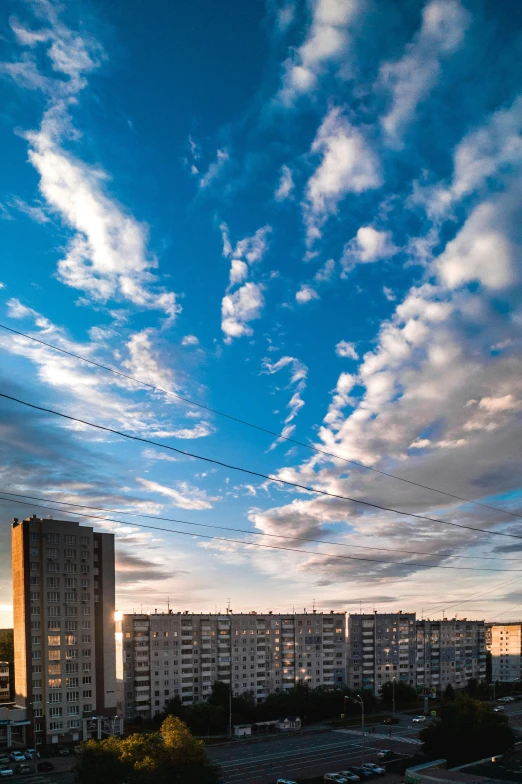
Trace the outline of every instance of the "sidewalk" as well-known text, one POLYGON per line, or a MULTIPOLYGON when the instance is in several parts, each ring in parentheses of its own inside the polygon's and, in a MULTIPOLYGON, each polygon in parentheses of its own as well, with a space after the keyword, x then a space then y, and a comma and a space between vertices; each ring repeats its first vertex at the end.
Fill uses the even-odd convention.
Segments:
MULTIPOLYGON (((413 738, 396 734, 388 735, 390 734, 376 733, 371 733, 365 732, 365 737, 372 739, 370 740, 377 739, 385 740, 389 742, 398 741, 415 745, 422 745, 422 741, 416 738, 413 738)), ((362 736, 361 730, 335 729, 334 732, 348 734, 358 736, 362 736)))

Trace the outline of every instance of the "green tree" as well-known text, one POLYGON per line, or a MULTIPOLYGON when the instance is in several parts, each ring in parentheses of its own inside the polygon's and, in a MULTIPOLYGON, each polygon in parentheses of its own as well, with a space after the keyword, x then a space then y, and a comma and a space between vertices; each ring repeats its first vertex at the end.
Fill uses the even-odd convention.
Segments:
POLYGON ((418 696, 416 690, 410 685, 400 681, 391 682, 387 681, 382 686, 380 699, 383 706, 390 708, 393 706, 393 692, 395 692, 395 704, 396 708, 401 709, 413 705, 417 702, 418 696))
POLYGON ((135 733, 126 738, 111 738, 98 742, 90 741, 83 745, 76 769, 79 784, 175 784, 215 784, 219 779, 219 769, 209 763, 202 742, 194 738, 184 723, 179 718, 171 716, 163 721, 159 732, 143 733, 135 733))
POLYGON ((446 758, 450 767, 493 755, 502 753, 511 748, 514 742, 514 734, 505 716, 494 713, 489 706, 464 694, 458 694, 453 701, 443 703, 440 712, 440 718, 422 730, 419 736, 423 743, 423 751, 430 758, 446 758))
POLYGON ((455 699, 455 690, 451 684, 452 683, 448 683, 444 692, 444 693, 443 697, 445 701, 451 701, 455 699))
POLYGON ((0 661, 9 662, 10 687, 11 697, 14 697, 14 634, 13 629, 0 629, 0 661))

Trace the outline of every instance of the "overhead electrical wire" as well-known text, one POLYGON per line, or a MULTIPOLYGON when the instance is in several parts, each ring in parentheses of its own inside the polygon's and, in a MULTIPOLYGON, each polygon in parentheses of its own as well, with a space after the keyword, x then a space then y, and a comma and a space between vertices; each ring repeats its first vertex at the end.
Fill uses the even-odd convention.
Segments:
POLYGON ((0 324, 0 328, 49 348, 136 383, 180 400, 188 404, 275 437, 281 440, 294 444, 323 455, 393 479, 467 503, 522 519, 522 514, 499 508, 450 493, 446 491, 404 478, 351 459, 336 454, 269 429, 195 401, 172 391, 150 383, 124 372, 85 357, 2 324, 0 324))
POLYGON ((439 604, 430 606, 424 609, 425 612, 436 612, 440 610, 450 609, 464 603, 474 602, 478 598, 495 592, 500 588, 519 582, 521 578, 516 578, 513 580, 505 581, 495 586, 494 588, 469 595, 465 597, 457 602, 453 602, 449 604, 446 602, 439 604))
MULTIPOLYGON (((414 567, 420 568, 454 570, 503 572, 522 572, 522 569, 494 569, 487 567, 465 567, 424 564, 413 562, 403 562, 389 561, 358 556, 352 556, 306 550, 301 548, 295 548, 264 544, 237 539, 202 534, 166 528, 139 523, 132 523, 73 510, 69 513, 79 516, 108 523, 160 531, 195 538, 200 538, 213 541, 225 542, 266 549, 302 553, 310 555, 343 560, 366 562, 410 568, 414 567)), ((1 501, 48 509, 55 512, 61 510, 40 504, 34 504, 30 502, 15 501, 11 499, 0 496, 1 501)))
MULTIPOLYGON (((451 553, 418 551, 352 544, 324 539, 316 539, 308 537, 294 536, 288 536, 247 529, 227 527, 214 524, 193 522, 178 519, 123 510, 117 510, 84 504, 18 493, 13 492, 0 487, 0 493, 10 496, 15 496, 14 500, 21 498, 28 499, 32 501, 41 501, 71 507, 76 507, 109 514, 119 514, 162 522, 168 522, 212 529, 287 540, 331 545, 349 548, 405 554, 435 557, 441 557, 474 560, 497 560, 499 556, 475 556, 455 555, 451 553)), ((510 559, 503 558, 502 560, 520 563, 520 558, 510 559)), ((61 511, 58 507, 55 511, 61 511)))
POLYGON ((452 522, 415 513, 406 512, 360 499, 353 498, 289 481, 276 476, 266 474, 186 451, 175 447, 121 431, 62 413, 55 410, 40 406, 0 392, 0 397, 35 410, 54 415, 67 420, 72 421, 140 443, 144 443, 193 458, 225 468, 261 478, 323 496, 348 501, 384 511, 413 518, 473 531, 499 536, 518 539, 522 539, 522 536, 504 532, 494 531, 452 522))

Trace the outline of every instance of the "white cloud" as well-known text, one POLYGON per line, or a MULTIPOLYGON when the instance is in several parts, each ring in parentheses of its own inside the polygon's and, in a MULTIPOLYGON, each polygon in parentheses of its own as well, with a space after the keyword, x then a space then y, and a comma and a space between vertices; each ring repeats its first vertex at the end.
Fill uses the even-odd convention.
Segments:
POLYGON ((388 301, 392 302, 396 300, 396 296, 391 288, 387 287, 388 286, 383 286, 383 292, 385 296, 388 301))
POLYGON ((329 282, 332 278, 334 274, 335 270, 335 261, 332 259, 328 259, 325 263, 316 273, 314 276, 314 280, 319 283, 324 283, 329 282))
POLYGON ((491 413, 495 413, 514 410, 520 408, 520 402, 515 400, 512 394, 508 394, 501 397, 484 397, 479 402, 479 408, 491 413))
POLYGON ((181 343, 182 346, 195 346, 199 345, 199 341, 197 337, 194 335, 187 335, 182 338, 181 343))
POLYGON ((184 439, 188 440, 205 437, 214 433, 215 431, 213 427, 207 422, 201 422, 190 428, 165 429, 152 431, 155 437, 184 439))
POLYGON ((252 282, 248 282, 232 293, 226 294, 222 301, 222 329, 226 336, 225 342, 230 342, 234 338, 252 334, 252 329, 247 323, 260 317, 264 301, 261 285, 252 282))
POLYGON ((201 189, 205 189, 220 176, 225 166, 230 158, 229 153, 225 150, 219 150, 218 148, 215 161, 211 163, 207 171, 200 179, 199 184, 201 189))
POLYGON ((257 230, 253 236, 243 238, 242 240, 239 240, 233 252, 233 257, 239 259, 244 259, 251 265, 261 260, 267 250, 268 244, 268 236, 272 230, 269 225, 265 225, 257 230))
POLYGON ((9 204, 14 207, 20 212, 26 215, 36 222, 42 224, 49 222, 49 218, 44 209, 40 206, 29 205, 23 200, 17 197, 13 198, 9 204))
POLYGON ((176 388, 172 371, 162 363, 159 353, 153 341, 157 331, 151 328, 132 334, 126 345, 129 356, 122 363, 129 373, 144 382, 171 390, 176 388))
POLYGON ((443 57, 454 52, 459 48, 470 21, 470 15, 457 0, 430 0, 423 9, 421 28, 407 46, 405 54, 399 61, 382 64, 380 71, 380 84, 387 86, 392 95, 392 103, 389 113, 382 118, 382 125, 390 143, 400 147, 402 140, 402 135, 414 116, 417 106, 424 100, 438 80, 440 69, 440 62, 443 57))
POLYGON ((19 319, 28 318, 33 318, 39 315, 37 311, 24 305, 16 298, 12 298, 7 302, 8 314, 7 312, 9 318, 19 319))
POLYGON ((308 371, 306 365, 296 358, 289 356, 283 356, 278 361, 273 363, 267 358, 263 359, 263 368, 262 373, 272 375, 287 367, 291 367, 291 375, 290 382, 287 388, 293 388, 293 393, 291 398, 287 405, 289 412, 284 421, 284 426, 280 437, 270 445, 270 450, 274 449, 276 445, 289 437, 293 433, 295 426, 290 424, 297 416, 300 410, 305 404, 300 394, 305 390, 308 371))
POLYGON ((306 38, 300 47, 294 51, 284 64, 283 85, 278 95, 278 99, 283 105, 291 106, 299 96, 315 90, 319 75, 332 63, 339 63, 347 58, 349 50, 349 27, 359 8, 359 3, 354 0, 311 0, 312 18, 306 38))
POLYGON ((212 509, 212 501, 220 500, 216 497, 208 497, 206 492, 194 486, 187 482, 176 482, 176 488, 164 486, 159 483, 138 477, 138 482, 147 492, 160 494, 172 500, 175 506, 185 509, 192 510, 201 510, 212 509))
POLYGON ((379 163, 375 155, 369 147, 360 130, 351 125, 339 108, 332 108, 325 117, 312 144, 311 152, 321 155, 322 161, 308 181, 306 190, 305 221, 307 225, 307 237, 309 244, 321 236, 320 229, 329 215, 336 213, 339 202, 349 193, 359 193, 379 187, 382 182, 379 163))
POLYGON ((382 259, 389 258, 397 253, 398 249, 393 243, 390 231, 381 231, 377 230, 371 226, 363 226, 358 229, 356 237, 344 246, 341 262, 345 274, 351 270, 357 263, 371 263, 382 259))
POLYGON ((228 225, 224 222, 222 222, 219 227, 221 232, 222 237, 223 249, 223 256, 228 257, 232 252, 232 246, 230 241, 230 237, 228 225))
POLYGON ((474 209, 457 235, 447 246, 436 262, 439 274, 448 287, 455 288, 471 281, 478 281, 484 286, 493 290, 504 288, 512 283, 515 279, 521 247, 509 236, 516 231, 515 225, 518 218, 513 213, 519 201, 519 191, 512 196, 504 196, 497 200, 481 203, 474 209))
POLYGON ((349 358, 354 360, 358 360, 359 356, 355 348, 355 344, 342 340, 336 344, 335 349, 337 356, 345 358, 349 358))
POLYGON ((231 261, 231 265, 229 277, 229 286, 232 287, 241 283, 247 279, 248 275, 249 269, 246 263, 240 259, 234 258, 231 261))
POLYGON ((295 298, 298 304, 305 304, 313 300, 316 300, 320 298, 316 290, 307 284, 303 284, 300 288, 296 293, 295 298))
POLYGON ((283 165, 281 171, 281 175, 278 186, 273 197, 278 201, 283 201, 291 197, 295 186, 292 170, 287 165, 283 165))

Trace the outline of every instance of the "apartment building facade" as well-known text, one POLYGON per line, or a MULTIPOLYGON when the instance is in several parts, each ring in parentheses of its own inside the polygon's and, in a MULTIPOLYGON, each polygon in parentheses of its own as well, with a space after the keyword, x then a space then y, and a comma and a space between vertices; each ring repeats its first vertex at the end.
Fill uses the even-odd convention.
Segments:
POLYGON ((486 647, 491 655, 491 678, 493 682, 501 682, 505 683, 519 681, 522 676, 522 622, 512 623, 490 623, 486 625, 486 647))
POLYGON ((390 681, 399 681, 426 693, 442 692, 449 683, 456 688, 463 688, 471 678, 483 680, 486 675, 485 621, 449 620, 416 620, 416 613, 374 614, 350 615, 348 621, 348 684, 351 689, 371 689, 376 696, 380 694, 383 684, 390 681))
POLYGON ((36 744, 78 740, 90 737, 99 737, 111 727, 118 733, 122 725, 114 719, 116 712, 114 600, 114 538, 112 534, 94 532, 92 528, 73 522, 32 517, 22 521, 14 520, 12 527, 12 554, 15 667, 15 700, 17 705, 26 709, 36 744))
POLYGON ((345 613, 280 615, 251 613, 245 614, 204 614, 164 613, 123 615, 121 623, 125 716, 129 719, 139 715, 148 718, 160 713, 171 698, 178 695, 185 703, 203 701, 210 695, 213 682, 220 681, 230 684, 234 695, 251 693, 261 703, 269 693, 293 688, 298 683, 305 683, 313 687, 342 685, 346 680, 345 613))
POLYGON ((486 676, 486 630, 484 621, 472 621, 465 619, 445 619, 441 620, 417 620, 416 686, 420 689, 430 692, 443 692, 449 684, 454 688, 463 688, 471 679, 484 680, 486 676))
POLYGON ((0 661, 0 703, 5 703, 10 701, 10 670, 9 663, 7 662, 0 661))
POLYGON ((372 690, 375 695, 379 695, 384 683, 399 680, 410 685, 415 686, 416 632, 416 617, 414 613, 399 613, 381 614, 375 613, 350 615, 348 619, 348 687, 355 690, 364 689, 372 690))

